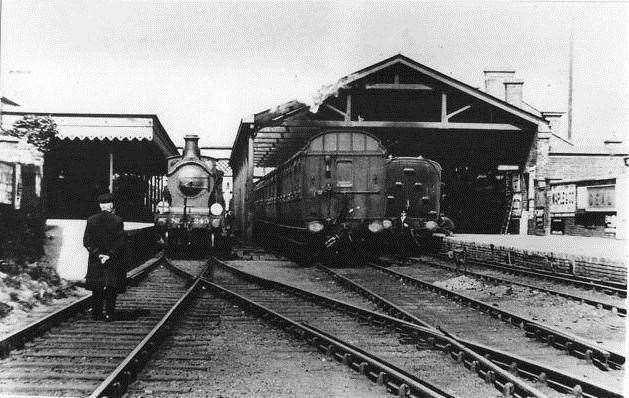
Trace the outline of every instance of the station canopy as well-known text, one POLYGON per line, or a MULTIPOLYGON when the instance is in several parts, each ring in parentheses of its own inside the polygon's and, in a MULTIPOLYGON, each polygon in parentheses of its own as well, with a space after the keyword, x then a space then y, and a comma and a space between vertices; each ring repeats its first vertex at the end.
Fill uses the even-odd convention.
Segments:
POLYGON ((254 167, 275 167, 285 161, 297 151, 304 147, 310 137, 324 130, 357 129, 368 131, 381 139, 393 156, 425 156, 451 166, 474 164, 492 167, 498 164, 524 164, 539 126, 549 124, 537 111, 522 102, 516 105, 461 82, 399 54, 351 74, 322 89, 312 105, 293 100, 275 108, 261 112, 241 121, 231 157, 232 168, 248 150, 248 139, 253 137, 254 167))
POLYGON ((119 151, 129 151, 132 158, 135 151, 135 156, 141 156, 143 151, 150 153, 152 157, 165 158, 179 154, 177 148, 170 138, 156 115, 148 114, 99 114, 67 113, 21 112, 8 111, 3 113, 3 127, 10 128, 14 122, 26 116, 52 117, 57 127, 57 139, 68 144, 73 143, 99 142, 110 143, 117 146, 119 151))

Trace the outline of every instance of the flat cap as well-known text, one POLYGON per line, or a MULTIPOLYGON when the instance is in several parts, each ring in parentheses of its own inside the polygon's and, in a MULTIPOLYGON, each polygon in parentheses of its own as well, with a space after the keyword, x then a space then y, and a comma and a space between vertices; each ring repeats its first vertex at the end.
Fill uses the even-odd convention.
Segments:
POLYGON ((110 193, 104 193, 99 195, 98 195, 97 199, 99 203, 113 203, 113 195, 110 193))

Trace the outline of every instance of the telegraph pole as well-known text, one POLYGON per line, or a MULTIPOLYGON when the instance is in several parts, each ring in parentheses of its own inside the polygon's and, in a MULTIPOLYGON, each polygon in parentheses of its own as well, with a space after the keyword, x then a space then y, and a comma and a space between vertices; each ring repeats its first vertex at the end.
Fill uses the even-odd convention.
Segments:
POLYGON ((2 77, 2 0, 0 0, 0 133, 2 130, 2 77))
POLYGON ((572 140, 573 111, 573 86, 574 80, 573 71, 574 55, 574 51, 573 24, 571 24, 570 40, 569 47, 569 77, 568 100, 568 119, 567 136, 568 140, 572 140))

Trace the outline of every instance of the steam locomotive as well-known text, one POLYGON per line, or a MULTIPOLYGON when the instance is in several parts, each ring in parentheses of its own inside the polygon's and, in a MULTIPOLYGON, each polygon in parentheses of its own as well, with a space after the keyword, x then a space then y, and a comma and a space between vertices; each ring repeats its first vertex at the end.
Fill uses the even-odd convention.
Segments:
POLYGON ((199 138, 195 135, 186 135, 182 156, 174 156, 168 158, 167 186, 164 191, 164 201, 160 202, 155 219, 155 223, 169 252, 192 248, 204 251, 224 251, 228 250, 225 216, 225 206, 222 188, 223 172, 217 169, 215 159, 201 155, 198 143, 199 138))
POLYGON ((421 158, 387 158, 385 148, 378 139, 366 132, 358 130, 326 131, 310 139, 305 147, 273 171, 256 182, 254 189, 254 207, 256 236, 281 236, 283 240, 301 245, 308 252, 319 257, 346 255, 369 252, 400 251, 427 247, 429 241, 436 232, 448 233, 455 227, 450 220, 440 214, 441 166, 436 162, 421 158))

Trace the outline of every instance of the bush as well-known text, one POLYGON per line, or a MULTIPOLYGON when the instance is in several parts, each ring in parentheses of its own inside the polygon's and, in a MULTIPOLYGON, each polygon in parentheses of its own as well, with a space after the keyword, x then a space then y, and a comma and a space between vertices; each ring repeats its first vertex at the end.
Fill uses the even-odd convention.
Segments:
POLYGON ((27 261, 34 261, 40 258, 44 253, 43 247, 45 236, 45 218, 39 210, 32 209, 16 210, 8 206, 0 205, 0 247, 0 258, 23 265, 27 261))

